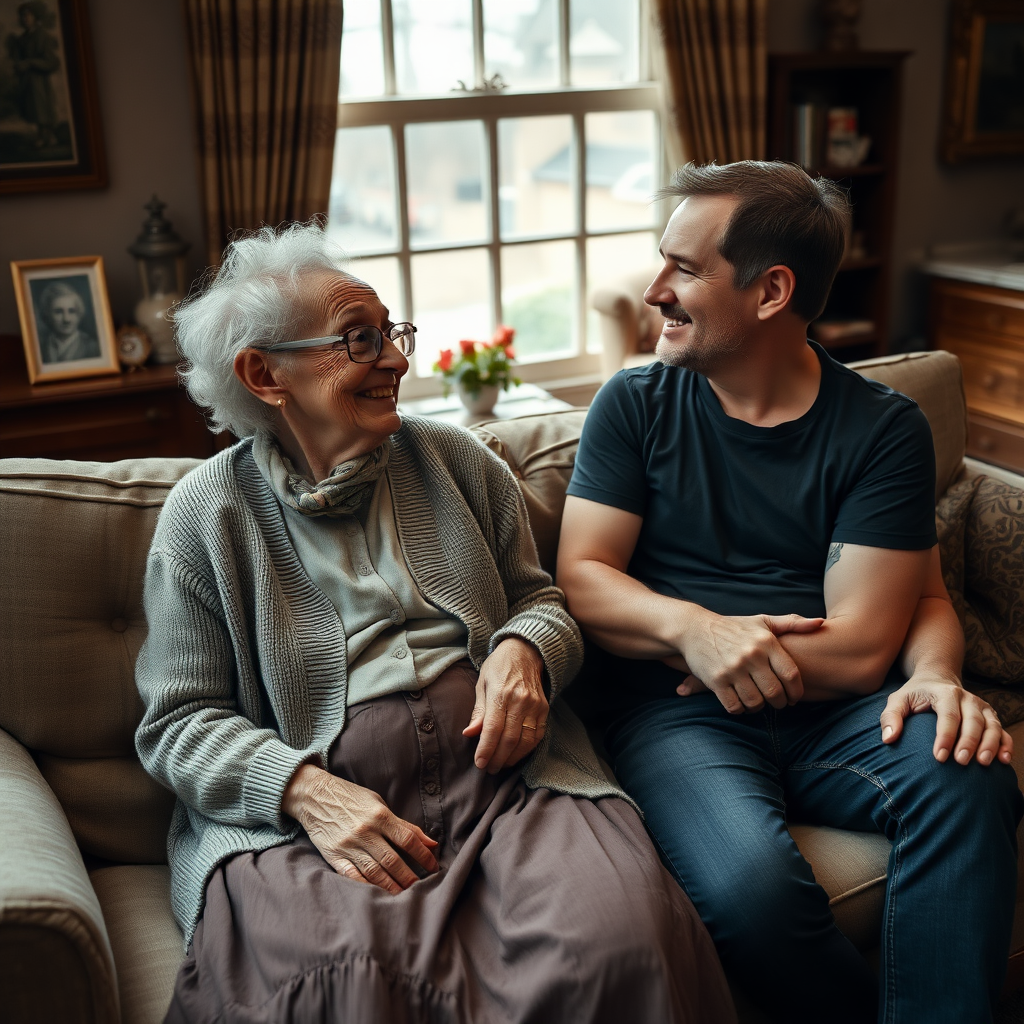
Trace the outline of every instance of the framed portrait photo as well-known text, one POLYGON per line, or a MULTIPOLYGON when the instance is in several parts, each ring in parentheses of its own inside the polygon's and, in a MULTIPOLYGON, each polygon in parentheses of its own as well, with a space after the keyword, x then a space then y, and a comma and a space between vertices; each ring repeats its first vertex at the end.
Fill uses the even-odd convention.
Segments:
POLYGON ((0 194, 106 186, 107 176, 99 114, 88 15, 84 0, 0 0, 0 194))
POLYGON ((18 261, 11 264, 30 384, 120 372, 113 326, 101 257, 90 256, 64 259, 18 261))
POLYGON ((947 68, 946 94, 940 154, 944 162, 955 163, 968 159, 1003 156, 1024 155, 1024 0, 954 0, 947 68))

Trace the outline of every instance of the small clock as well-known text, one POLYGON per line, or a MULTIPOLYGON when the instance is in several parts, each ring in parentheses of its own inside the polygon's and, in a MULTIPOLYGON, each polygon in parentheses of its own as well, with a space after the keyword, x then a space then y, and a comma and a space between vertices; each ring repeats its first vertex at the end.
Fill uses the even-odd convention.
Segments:
POLYGON ((141 366, 148 358, 152 349, 152 344, 148 335, 142 328, 134 325, 127 325, 120 328, 117 332, 117 350, 119 360, 124 367, 131 369, 135 369, 141 366))

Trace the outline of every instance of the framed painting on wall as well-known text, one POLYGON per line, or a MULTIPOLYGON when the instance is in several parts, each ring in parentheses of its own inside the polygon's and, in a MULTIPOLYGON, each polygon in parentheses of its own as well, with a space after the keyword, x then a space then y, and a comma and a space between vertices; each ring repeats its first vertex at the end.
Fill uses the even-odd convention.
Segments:
POLYGON ((108 183, 101 131, 88 14, 83 0, 0 0, 0 194, 50 190, 101 187, 108 183))
POLYGON ((980 157, 1024 155, 1024 0, 953 0, 950 47, 947 59, 946 96, 940 152, 942 159, 949 163, 980 157))
POLYGON ((11 263, 29 379, 32 384, 120 372, 117 351, 101 256, 19 261, 11 263))

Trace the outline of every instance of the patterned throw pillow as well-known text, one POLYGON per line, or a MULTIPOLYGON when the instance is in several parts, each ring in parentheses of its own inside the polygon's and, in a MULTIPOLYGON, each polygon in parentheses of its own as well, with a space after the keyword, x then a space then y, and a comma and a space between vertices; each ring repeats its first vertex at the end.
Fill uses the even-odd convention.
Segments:
POLYGON ((966 670, 991 682, 1004 685, 1024 683, 1024 527, 1024 491, 994 479, 982 478, 977 486, 966 526, 964 545, 965 636, 967 641, 966 670))
POLYGON ((936 506, 936 522, 945 583, 965 631, 966 647, 964 666, 965 684, 995 706, 1005 726, 1024 719, 1024 680, 1024 491, 994 479, 982 476, 963 481, 949 489, 936 506))

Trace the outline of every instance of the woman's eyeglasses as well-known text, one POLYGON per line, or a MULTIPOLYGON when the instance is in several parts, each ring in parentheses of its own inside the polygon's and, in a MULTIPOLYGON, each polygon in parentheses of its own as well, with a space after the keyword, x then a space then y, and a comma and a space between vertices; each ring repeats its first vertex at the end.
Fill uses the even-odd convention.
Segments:
MULTIPOLYGON (((328 347, 335 351, 345 350, 351 362, 362 363, 374 362, 381 354, 385 332, 374 326, 360 326, 352 328, 340 335, 276 343, 265 347, 265 351, 281 351, 328 347)), ((393 325, 386 333, 387 338, 395 344, 404 356, 409 356, 415 351, 415 334, 417 329, 413 324, 406 322, 393 325)))

